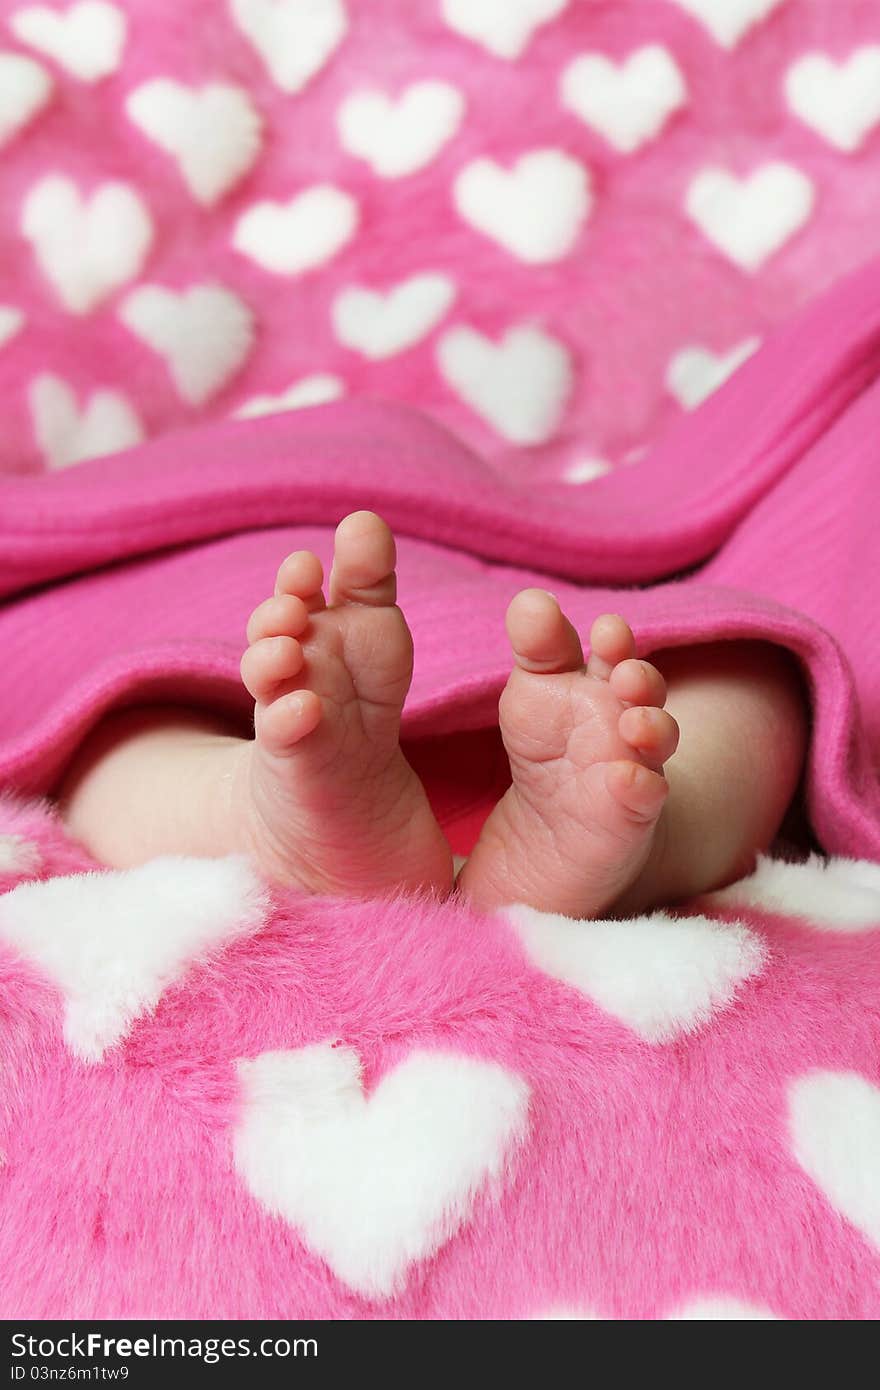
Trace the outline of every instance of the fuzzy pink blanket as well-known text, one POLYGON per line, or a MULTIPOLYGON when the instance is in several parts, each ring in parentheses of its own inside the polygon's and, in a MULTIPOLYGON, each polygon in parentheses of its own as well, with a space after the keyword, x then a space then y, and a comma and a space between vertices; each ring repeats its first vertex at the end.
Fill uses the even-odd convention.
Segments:
MULTIPOLYGON (((180 6, 82 2, 50 8, 0 2, 0 203, 8 230, 0 259, 0 389, 5 410, 0 511, 0 786, 0 933, 0 1317, 873 1318, 880 1314, 880 573, 876 558, 880 348, 880 265, 867 266, 793 318, 789 311, 864 256, 877 212, 878 50, 871 6, 788 0, 665 0, 645 8, 554 0, 241 1, 180 6), (813 716, 804 798, 827 860, 760 864, 753 878, 676 916, 578 924, 514 907, 489 919, 451 903, 321 901, 268 890, 242 861, 163 860, 128 873, 98 872, 40 802, 84 734, 111 705, 164 697, 248 712, 237 672, 245 620, 287 549, 307 544, 327 558, 334 524, 348 508, 376 506, 400 533, 400 594, 415 635, 417 668, 404 733, 428 766, 435 739, 490 730, 509 661, 501 616, 517 587, 548 582, 583 631, 602 607, 626 612, 641 648, 756 636, 788 646, 803 669, 813 716), (685 414, 747 356, 718 394, 685 414)), ((469 791, 444 788, 449 831, 468 821, 469 791)))
POLYGON ((5 590, 15 598, 0 614, 2 778, 20 789, 43 790, 84 731, 111 703, 162 695, 244 706, 236 671, 244 619, 285 548, 307 543, 327 552, 331 521, 353 502, 376 503, 401 530, 401 593, 414 629, 419 670, 407 719, 410 737, 488 725, 507 666, 500 617, 530 555, 560 573, 612 582, 703 562, 689 574, 622 593, 557 578, 555 589, 580 625, 611 601, 631 615, 642 647, 750 635, 785 643, 802 663, 815 711, 806 789, 812 822, 826 849, 855 857, 790 866, 763 861, 755 877, 681 916, 580 924, 516 907, 489 920, 453 904, 328 902, 266 891, 243 861, 160 860, 128 873, 83 874, 90 864, 39 809, 2 808, 0 923, 3 1095, 0 1104, 0 1310, 5 1316, 632 1317, 876 1317, 880 1311, 880 867, 880 798, 873 760, 880 711, 876 531, 880 266, 848 281, 781 333, 642 466, 601 479, 576 510, 569 494, 520 492, 427 422, 398 408, 356 403, 190 435, 185 453, 165 442, 45 480, 11 478, 0 484, 5 590))

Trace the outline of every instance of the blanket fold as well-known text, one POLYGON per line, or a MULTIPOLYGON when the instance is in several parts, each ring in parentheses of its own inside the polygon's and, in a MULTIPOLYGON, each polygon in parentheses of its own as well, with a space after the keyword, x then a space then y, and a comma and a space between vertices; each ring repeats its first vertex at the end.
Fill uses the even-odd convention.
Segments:
POLYGON ((247 612, 270 590, 275 568, 287 550, 309 545, 328 560, 334 523, 349 509, 371 505, 400 533, 400 592, 416 641, 417 667, 404 727, 409 738, 488 727, 509 663, 501 618, 511 595, 523 585, 549 583, 582 631, 602 608, 621 609, 632 623, 642 652, 680 644, 749 637, 781 643, 795 653, 806 675, 815 715, 806 799, 822 844, 834 851, 880 858, 880 795, 871 748, 880 734, 880 610, 876 556, 880 342, 880 262, 847 279, 774 336, 712 399, 640 462, 580 488, 564 485, 535 489, 501 476, 435 425, 400 407, 362 400, 178 435, 44 479, 0 480, 0 582, 7 601, 0 615, 4 670, 0 686, 0 780, 19 790, 47 792, 86 730, 114 703, 156 699, 210 702, 247 715, 237 670, 247 612))

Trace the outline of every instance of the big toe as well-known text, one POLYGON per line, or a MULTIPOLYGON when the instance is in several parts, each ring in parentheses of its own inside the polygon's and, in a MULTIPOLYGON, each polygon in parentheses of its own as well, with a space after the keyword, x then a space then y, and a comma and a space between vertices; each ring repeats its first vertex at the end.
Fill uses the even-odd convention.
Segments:
POLYGON ((510 603, 506 617, 506 627, 517 665, 523 670, 544 674, 575 670, 583 665, 583 653, 577 632, 563 613, 555 597, 547 591, 537 588, 521 590, 510 603))
POLYGON ((330 601, 334 604, 349 602, 378 606, 393 605, 396 600, 396 548, 393 534, 387 524, 375 512, 359 511, 345 517, 336 529, 334 556, 330 580, 330 601))

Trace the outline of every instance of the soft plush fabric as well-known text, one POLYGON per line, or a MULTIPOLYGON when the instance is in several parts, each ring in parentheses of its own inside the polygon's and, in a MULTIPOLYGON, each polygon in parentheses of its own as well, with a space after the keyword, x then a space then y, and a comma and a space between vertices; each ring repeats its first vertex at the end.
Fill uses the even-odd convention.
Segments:
POLYGON ((814 715, 805 791, 813 827, 830 852, 880 857, 880 793, 872 761, 880 736, 880 572, 876 563, 876 480, 880 392, 874 380, 880 355, 880 263, 854 275, 780 331, 707 403, 640 463, 597 480, 587 492, 520 486, 499 477, 433 424, 396 406, 350 402, 192 433, 185 447, 170 439, 47 477, 0 479, 0 579, 11 601, 0 612, 4 672, 0 687, 0 778, 19 790, 46 792, 86 729, 115 701, 157 698, 214 702, 247 716, 248 702, 237 673, 247 614, 270 590, 278 562, 290 549, 312 545, 328 560, 333 524, 349 508, 373 504, 399 532, 400 592, 415 638, 416 676, 405 714, 405 734, 425 737, 491 726, 510 660, 502 618, 507 601, 522 585, 550 583, 582 632, 602 609, 624 609, 643 650, 721 638, 763 637, 786 645, 800 659, 814 715), (650 578, 662 581, 623 593, 610 587, 650 578))
POLYGON ((847 860, 760 869, 756 879, 683 917, 576 923, 520 908, 488 918, 454 905, 406 900, 357 905, 266 891, 240 861, 168 860, 125 873, 86 874, 91 864, 42 812, 6 802, 0 808, 0 1201, 0 1316, 20 1317, 649 1318, 876 1318, 880 1312, 880 1065, 880 866, 847 860))
POLYGON ((873 252, 880 209, 880 10, 870 0, 216 0, 0 0, 0 466, 11 471, 41 472, 209 418, 369 393, 425 409, 500 468, 579 487, 606 468, 620 466, 730 372, 778 322, 873 252))
POLYGON ((0 784, 19 796, 0 803, 0 1309, 2 1317, 875 1318, 880 1310, 880 787, 880 607, 876 558, 880 267, 871 265, 789 318, 875 243, 879 24, 875 5, 796 0, 664 0, 641 6, 558 0, 236 0, 220 3, 32 5, 0 2, 0 394, 4 415, 0 499, 0 784), (582 631, 602 608, 626 613, 641 649, 751 636, 784 644, 797 657, 812 715, 804 794, 814 833, 832 859, 760 864, 751 879, 676 915, 580 924, 515 906, 488 918, 454 903, 326 901, 268 889, 244 861, 160 860, 123 875, 98 870, 39 801, 101 713, 122 702, 175 699, 249 715, 237 672, 246 619, 288 549, 309 544, 326 559, 341 514, 374 505, 400 532, 400 590, 418 653, 404 734, 457 850, 466 850, 504 773, 493 725, 509 662, 502 612, 522 584, 551 586, 582 631))
POLYGON ((359 493, 401 526, 401 587, 420 657, 407 731, 425 740, 489 726, 508 663, 500 618, 508 595, 533 575, 513 566, 532 544, 546 567, 608 580, 708 559, 689 574, 627 591, 551 581, 581 627, 602 606, 631 615, 643 647, 751 635, 783 643, 799 657, 814 716, 805 792, 824 849, 853 857, 760 867, 752 879, 680 916, 578 923, 515 906, 489 919, 449 901, 344 902, 267 891, 243 861, 162 860, 124 874, 98 873, 35 804, 2 807, 0 924, 3 1093, 0 1182, 0 1310, 7 1316, 875 1318, 880 1310, 880 953, 880 806, 869 732, 878 712, 874 542, 880 270, 874 266, 840 287, 768 345, 643 467, 598 481, 579 512, 551 491, 529 503, 433 426, 398 408, 350 404, 191 435, 186 460, 160 443, 46 479, 2 482, 7 603, 0 617, 3 779, 22 790, 44 790, 100 711, 121 700, 190 698, 245 711, 236 669, 244 617, 291 544, 330 545, 329 522, 359 493))

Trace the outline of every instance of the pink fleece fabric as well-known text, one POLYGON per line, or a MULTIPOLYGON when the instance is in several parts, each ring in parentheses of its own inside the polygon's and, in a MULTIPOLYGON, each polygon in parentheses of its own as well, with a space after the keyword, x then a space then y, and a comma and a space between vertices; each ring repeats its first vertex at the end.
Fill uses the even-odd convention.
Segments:
MULTIPOLYGON (((880 880, 874 874, 873 925, 823 928, 819 894, 797 912, 729 907, 696 927, 699 939, 736 920, 760 966, 696 1021, 652 1042, 610 1007, 528 960, 505 915, 483 918, 458 905, 405 900, 357 904, 274 893, 259 930, 180 960, 156 1005, 140 1014, 99 1062, 75 1054, 67 1030, 71 997, 25 940, 13 950, 5 940, 21 894, 60 889, 52 904, 56 961, 83 925, 82 905, 103 903, 94 878, 57 879, 94 867, 43 811, 0 803, 0 830, 39 855, 38 864, 0 873, 0 1053, 5 1081, 0 1098, 0 1315, 6 1318, 698 1318, 875 1319, 880 1313, 880 1194, 877 1183, 880 880), (391 1126, 339 1132, 333 1152, 312 1171, 313 1115, 330 1114, 339 1101, 308 1048, 332 1044, 358 1055, 368 1110, 416 1055, 496 1068, 529 1093, 524 1125, 504 1143, 494 1177, 456 1183, 457 1219, 419 1222, 431 1232, 420 1256, 402 1258, 393 1292, 365 1289, 339 1259, 358 1225, 371 1230, 370 1202, 442 1184, 482 1113, 471 1110, 455 1140, 431 1118, 430 1102, 443 1107, 443 1085, 404 1087, 391 1126), (305 1203, 271 1210, 235 1164, 236 1138, 249 1113, 238 1062, 280 1057, 302 1067, 297 1084, 271 1091, 265 1162, 294 1186, 303 1167, 310 1172, 305 1203), (401 1161, 411 1124, 425 1124, 428 1164, 401 1161), (341 1205, 347 1216, 323 1244, 314 1215, 341 1205), (842 1098, 798 1118, 798 1095, 816 1099, 828 1085, 842 1098), (837 1181, 814 1162, 825 1147, 838 1156, 837 1181), (352 1210, 348 1194, 362 1175, 363 1205, 352 1210)), ((637 997, 647 982, 627 938, 632 924, 567 923, 572 942, 597 930, 617 934, 616 968, 637 997)), ((107 926, 129 942, 154 928, 135 877, 124 888, 107 926)), ((686 999, 708 961, 681 957, 668 923, 655 922, 662 954, 674 953, 677 992, 686 999)), ((160 912, 187 913, 186 869, 176 866, 175 898, 160 899, 160 912)), ((369 1248, 377 1253, 395 1240, 393 1230, 373 1222, 369 1248)), ((649 990, 668 988, 670 977, 649 964, 649 990)), ((852 883, 870 866, 848 865, 852 883)))
MULTIPOLYGON (((873 6, 753 0, 736 35, 717 30, 722 7, 692 0, 637 7, 526 0, 522 51, 504 56, 449 22, 465 6, 324 0, 345 30, 297 91, 284 90, 240 22, 261 3, 206 4, 109 7, 125 19, 118 53, 100 41, 106 71, 82 75, 96 35, 48 47, 14 2, 1 5, 2 53, 28 57, 50 79, 45 102, 20 124, 4 87, 0 200, 8 231, 0 266, 0 389, 6 408, 0 500, 0 785, 22 794, 47 794, 81 739, 111 706, 158 698, 249 712, 237 674, 245 621, 287 550, 307 544, 328 560, 334 523, 352 507, 376 506, 400 533, 400 594, 416 638, 416 675, 404 722, 411 746, 491 728, 510 662, 501 620, 509 598, 526 583, 551 586, 582 631, 602 608, 625 611, 641 649, 752 636, 786 645, 802 667, 813 716, 805 792, 812 825, 826 851, 880 861, 880 574, 876 561, 880 266, 868 265, 792 318, 790 313, 866 255, 878 209, 870 50, 880 35, 873 6), (189 173, 130 117, 129 98, 148 81, 170 77, 196 90, 211 80, 235 85, 262 121, 252 163, 210 205, 195 198, 189 173), (589 194, 568 229, 572 243, 531 261, 463 214, 453 187, 468 166, 488 155, 505 168, 538 149, 575 162, 589 194), (63 301, 77 286, 37 244, 41 184, 57 173, 83 195, 120 180, 152 229, 139 257, 122 238, 123 273, 83 310, 63 301), (412 82, 439 78, 464 98, 465 119, 422 170, 391 180, 340 143, 338 114, 365 74, 397 98, 412 82), (652 43, 679 69, 685 98, 637 149, 625 154, 562 99, 564 69, 586 53, 621 61, 652 43), (285 203, 328 180, 358 207, 351 239, 310 266, 272 271, 236 229, 261 202, 285 203), (440 275, 453 298, 418 340, 382 358, 342 340, 336 302, 347 290, 391 291, 418 274, 440 275), (130 297, 152 285, 178 293, 217 284, 227 293, 190 330, 202 386, 172 371, 174 336, 151 348, 130 297), (741 205, 739 261, 687 211, 696 180, 720 166, 741 181, 777 162, 786 180, 741 205), (791 75, 811 53, 840 66, 858 52, 869 82, 859 131, 839 67, 832 114, 791 75), (483 335, 482 363, 504 364, 506 333, 540 330, 503 392, 475 397, 476 365, 456 377, 462 329, 483 335), (352 400, 245 423, 226 417, 319 372, 352 400), (701 410, 682 416, 730 355, 750 351, 765 343, 701 410), (782 204, 797 212, 752 268, 741 261, 782 204), (65 466, 142 438, 150 441, 112 458, 65 466), (528 397, 528 440, 507 406, 528 397)), ((102 874, 36 802, 0 804, 0 1313, 7 1317, 876 1317, 880 1311, 877 896, 873 865, 844 866, 841 892, 870 902, 860 925, 823 925, 821 906, 712 908, 697 932, 715 965, 718 921, 733 922, 734 979, 670 1035, 645 1037, 642 960, 623 924, 570 924, 590 957, 594 925, 614 958, 585 991, 530 956, 507 917, 484 919, 451 902, 344 903, 272 893, 258 928, 182 956, 100 1059, 72 1045, 69 1016, 83 1003, 68 973, 81 947, 96 979, 137 972, 140 946, 169 924, 147 917, 139 878, 102 874), (527 1112, 434 1219, 423 1219, 391 1292, 368 1293, 344 1262, 347 1233, 315 1226, 349 1190, 351 1174, 319 1166, 311 1194, 274 1211, 236 1164, 236 1138, 250 1111, 237 1066, 279 1053, 305 1066, 309 1047, 346 1047, 359 1057, 367 1111, 417 1055, 497 1068, 527 1096, 527 1112), (108 936, 103 889, 121 890, 108 936)), ((392 1147, 349 1146, 379 1201, 400 1177, 392 1147)), ((673 972, 686 1004, 708 966, 697 948, 673 972)), ((322 1107, 335 1101, 324 1057, 305 1077, 322 1107)), ((168 914, 199 913, 199 893, 178 865, 182 887, 168 914)), ((299 1101, 281 1088, 274 1098, 277 1138, 299 1101)), ((288 1179, 308 1164, 315 1133, 305 1124, 288 1179)), ((432 1188, 456 1160, 440 1137, 432 1188)), ((374 1230, 376 1259, 393 1236, 374 1230)))
POLYGON ((880 733, 880 654, 875 553, 880 274, 874 264, 841 284, 779 332, 716 396, 640 463, 598 480, 586 494, 505 481, 433 424, 398 407, 358 401, 191 434, 183 459, 179 441, 161 440, 121 457, 41 479, 9 478, 0 482, 0 577, 10 601, 0 615, 5 672, 0 691, 0 778, 17 790, 47 792, 86 729, 113 703, 154 698, 219 702, 230 710, 248 711, 237 671, 247 613, 268 592, 280 557, 293 548, 312 546, 328 561, 333 525, 351 507, 375 506, 400 533, 400 594, 415 636, 416 675, 404 718, 407 737, 490 727, 509 662, 502 618, 508 599, 523 585, 550 582, 582 632, 601 610, 624 608, 643 650, 733 637, 765 637, 792 649, 805 670, 814 716, 806 785, 810 816, 821 842, 833 852, 880 857, 880 797, 871 754, 880 733), (654 579, 624 593, 611 587, 654 579))

